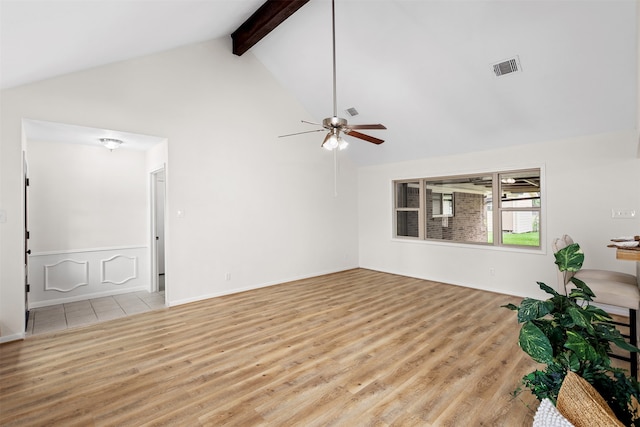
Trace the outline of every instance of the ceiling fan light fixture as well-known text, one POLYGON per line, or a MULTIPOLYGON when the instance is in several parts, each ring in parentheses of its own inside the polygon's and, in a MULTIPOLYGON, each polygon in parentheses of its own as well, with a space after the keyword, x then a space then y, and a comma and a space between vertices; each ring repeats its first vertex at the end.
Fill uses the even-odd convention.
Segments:
POLYGON ((338 147, 339 145, 339 140, 340 138, 333 132, 329 132, 325 138, 322 144, 322 147, 330 151, 331 151, 338 147))
POLYGON ((341 137, 339 137, 338 140, 338 148, 339 150, 343 150, 347 148, 349 144, 348 143, 348 142, 341 137))

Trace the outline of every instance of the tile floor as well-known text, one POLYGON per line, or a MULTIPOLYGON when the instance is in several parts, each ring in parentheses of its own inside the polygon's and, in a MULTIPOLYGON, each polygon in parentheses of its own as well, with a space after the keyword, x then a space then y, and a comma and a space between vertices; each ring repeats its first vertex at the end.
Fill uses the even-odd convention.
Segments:
POLYGON ((149 311, 165 307, 165 292, 151 293, 144 291, 137 292, 68 303, 31 309, 26 334, 32 335, 63 330, 69 328, 88 325, 125 316, 149 311))

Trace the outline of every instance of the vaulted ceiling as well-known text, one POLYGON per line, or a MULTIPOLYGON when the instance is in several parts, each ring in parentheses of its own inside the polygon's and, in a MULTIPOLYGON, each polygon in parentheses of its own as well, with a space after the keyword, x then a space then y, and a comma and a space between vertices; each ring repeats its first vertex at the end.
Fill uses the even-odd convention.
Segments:
MULTIPOLYGON (((358 163, 364 165, 481 150, 589 134, 632 129, 636 127, 637 67, 637 5, 635 0, 556 1, 522 0, 425 0, 336 0, 337 83, 338 113, 353 123, 384 123, 389 130, 367 132, 387 141, 378 147, 355 139, 349 147, 349 155, 358 163), (517 56, 522 71, 496 77, 492 64, 517 56), (348 117, 344 110, 354 107, 360 115, 348 117)), ((2 0, 0 12, 0 87, 6 88, 208 39, 229 36, 262 4, 264 0, 154 1, 22 1, 2 0)), ((292 93, 318 122, 332 114, 331 7, 330 0, 311 0, 249 50, 292 93)), ((291 116, 291 125, 282 134, 314 129, 291 116)))

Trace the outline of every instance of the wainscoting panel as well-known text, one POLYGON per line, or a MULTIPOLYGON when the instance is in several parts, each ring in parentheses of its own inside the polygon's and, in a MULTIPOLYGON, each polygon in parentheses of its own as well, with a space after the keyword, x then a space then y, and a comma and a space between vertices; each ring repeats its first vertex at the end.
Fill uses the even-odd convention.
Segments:
POLYGON ((29 295, 29 307, 33 308, 141 290, 150 290, 149 249, 145 246, 104 248, 69 251, 34 253, 29 256, 29 280, 31 287, 29 295))
POLYGON ((121 255, 116 255, 105 260, 101 260, 101 283, 110 283, 118 285, 121 285, 129 281, 134 280, 138 277, 137 270, 137 258, 121 255))
POLYGON ((53 264, 45 265, 44 278, 44 287, 45 291, 52 291, 69 292, 81 286, 85 286, 89 285, 88 279, 89 269, 89 265, 87 261, 81 261, 70 259, 65 259, 53 264))

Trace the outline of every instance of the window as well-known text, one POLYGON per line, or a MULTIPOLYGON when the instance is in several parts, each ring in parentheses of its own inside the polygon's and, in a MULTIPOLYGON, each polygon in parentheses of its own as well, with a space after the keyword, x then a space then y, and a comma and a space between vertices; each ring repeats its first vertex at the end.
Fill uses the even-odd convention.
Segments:
POLYGON ((406 237, 421 237, 419 232, 420 228, 421 194, 420 187, 420 181, 410 181, 406 182, 398 182, 395 184, 396 214, 396 235, 406 237))
POLYGON ((540 171, 525 171, 500 174, 500 206, 499 210, 500 220, 500 241, 502 245, 540 246, 540 240, 539 236, 541 199, 540 186, 540 171))
POLYGON ((429 240, 436 240, 489 245, 540 248, 540 215, 541 207, 540 168, 516 171, 498 172, 483 174, 394 181, 395 203, 395 237, 429 240))
POLYGON ((432 205, 432 217, 452 217, 454 210, 453 193, 438 193, 432 191, 431 195, 432 205))

